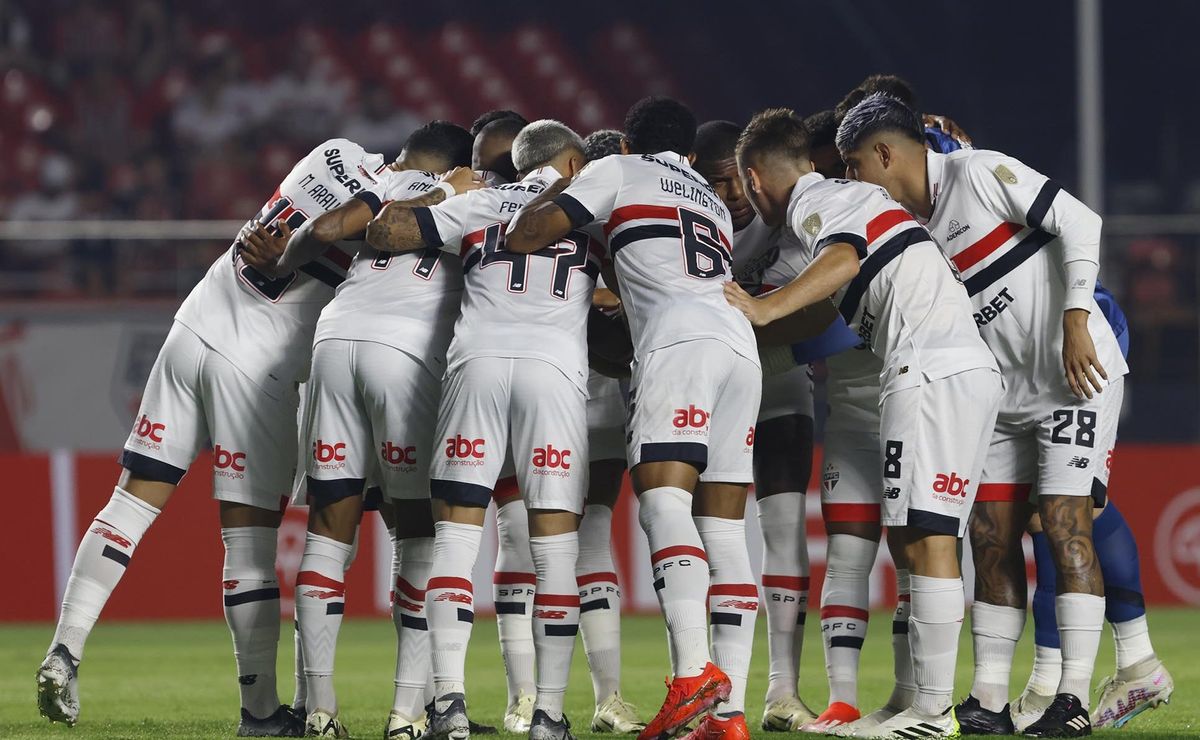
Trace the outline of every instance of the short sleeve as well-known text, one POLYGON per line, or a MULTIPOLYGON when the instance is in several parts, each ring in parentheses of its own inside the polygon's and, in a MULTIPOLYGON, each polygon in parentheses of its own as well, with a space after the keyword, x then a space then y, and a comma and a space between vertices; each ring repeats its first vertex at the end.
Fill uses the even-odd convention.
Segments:
MULTIPOLYGON (((798 238, 809 247, 814 258, 825 248, 834 243, 847 243, 854 247, 860 259, 865 258, 867 249, 867 219, 868 209, 854 203, 842 193, 829 196, 816 198, 804 207, 793 208, 789 220, 789 225, 798 238)), ((844 183, 841 188, 856 187, 858 183, 844 183)))
POLYGON ((418 198, 429 191, 434 176, 429 173, 412 170, 413 171, 392 172, 373 187, 356 193, 353 197, 362 201, 371 208, 373 216, 377 216, 387 202, 394 201, 403 201, 418 198))
POLYGON ((425 247, 446 247, 456 249, 460 248, 465 235, 465 231, 473 200, 480 191, 472 191, 446 199, 433 207, 416 207, 413 211, 425 247))
POLYGON ((622 181, 621 157, 610 156, 592 162, 585 166, 566 189, 552 200, 560 207, 569 218, 572 228, 578 228, 593 223, 604 223, 611 216, 622 181))

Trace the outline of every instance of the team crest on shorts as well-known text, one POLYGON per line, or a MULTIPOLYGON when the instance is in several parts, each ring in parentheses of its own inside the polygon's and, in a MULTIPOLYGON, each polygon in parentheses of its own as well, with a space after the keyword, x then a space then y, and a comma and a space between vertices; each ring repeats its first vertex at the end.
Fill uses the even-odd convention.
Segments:
POLYGON ((832 492, 840 479, 840 472, 831 464, 827 464, 822 478, 822 482, 823 486, 827 492, 832 492))

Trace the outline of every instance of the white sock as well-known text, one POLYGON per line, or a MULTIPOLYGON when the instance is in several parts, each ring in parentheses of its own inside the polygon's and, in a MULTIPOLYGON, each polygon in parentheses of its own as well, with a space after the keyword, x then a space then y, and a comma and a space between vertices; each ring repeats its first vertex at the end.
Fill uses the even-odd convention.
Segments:
POLYGON ((576 580, 581 603, 580 625, 594 692, 594 699, 597 704, 620 690, 621 632, 620 628, 621 598, 612 548, 612 508, 600 505, 587 505, 581 523, 579 533, 579 556, 576 567, 576 580))
POLYGON ((518 499, 497 509, 498 550, 493 579, 493 594, 497 619, 497 626, 507 682, 509 703, 514 702, 520 693, 533 694, 535 690, 535 650, 532 626, 532 616, 536 577, 533 560, 531 556, 527 509, 522 500, 518 499))
POLYGON ((280 706, 276 683, 276 662, 280 632, 280 592, 275 566, 278 531, 271 527, 235 527, 220 530, 225 550, 223 573, 224 614, 232 635, 241 696, 241 706, 256 718, 265 718, 273 714, 280 706))
POLYGON ((821 596, 821 628, 830 693, 829 704, 840 702, 858 707, 857 686, 860 656, 867 631, 869 616, 869 576, 876 557, 879 542, 845 534, 833 534, 828 537, 826 573, 821 596))
POLYGON ((809 564, 806 533, 805 493, 787 492, 766 496, 758 501, 758 518, 763 541, 762 575, 763 597, 767 620, 769 661, 768 686, 765 699, 769 702, 796 695, 809 589, 809 564))
POLYGON ((465 692, 465 658, 474 620, 473 595, 471 576, 478 554, 482 537, 482 527, 473 525, 444 521, 435 523, 435 539, 433 551, 433 562, 426 590, 426 613, 429 627, 433 671, 436 697, 465 692))
POLYGON ((983 708, 998 713, 1008 705, 1009 683, 1016 646, 1023 632, 1026 615, 1026 610, 974 601, 971 611, 975 668, 971 693, 980 703, 983 708))
POLYGON ((574 575, 579 548, 578 532, 570 532, 552 536, 531 537, 529 541, 537 576, 536 594, 534 600, 533 627, 536 656, 536 707, 548 713, 552 719, 558 720, 562 717, 564 697, 568 681, 576 636, 579 632, 580 602, 574 575))
POLYGON ((1040 695, 1052 697, 1056 694, 1061 680, 1062 666, 1062 656, 1059 648, 1035 645, 1035 651, 1033 668, 1025 689, 1040 695))
POLYGON ((660 487, 644 491, 639 498, 639 521, 647 537, 650 549, 655 589, 668 629, 674 675, 678 677, 698 676, 710 660, 707 630, 707 598, 709 586, 708 564, 701 540, 691 516, 692 495, 685 490, 673 487, 660 487))
POLYGON ((430 536, 397 540, 396 549, 400 554, 398 573, 394 582, 392 614, 397 633, 398 645, 394 684, 393 709, 413 720, 422 716, 426 702, 426 691, 431 669, 429 635, 426 616, 425 592, 433 560, 434 539, 430 536))
POLYGON ((911 705, 916 693, 916 685, 913 670, 911 648, 909 638, 909 621, 911 614, 911 586, 909 570, 897 569, 897 583, 898 603, 893 616, 892 629, 892 641, 894 664, 894 686, 892 694, 887 703, 889 707, 902 711, 911 705))
POLYGON ((1116 666, 1119 671, 1134 666, 1140 662, 1154 658, 1155 654, 1150 640, 1146 616, 1143 615, 1127 621, 1112 623, 1116 653, 1116 666))
POLYGON ((951 579, 914 575, 910 577, 912 602, 909 633, 917 691, 912 708, 928 716, 940 716, 951 704, 959 636, 965 609, 965 596, 961 578, 951 579))
POLYGON ((122 577, 137 545, 160 511, 147 503, 133 496, 118 486, 107 504, 97 515, 81 539, 64 594, 60 616, 50 648, 62 643, 77 661, 82 659, 85 642, 109 597, 122 577))
POLYGON ((354 549, 352 545, 307 532, 304 553, 296 579, 295 599, 297 620, 303 646, 304 668, 307 686, 306 710, 309 714, 319 709, 337 715, 338 707, 333 685, 333 677, 337 638, 344 612, 345 596, 344 576, 354 549))
POLYGON ((293 613, 294 670, 295 684, 295 691, 292 705, 294 709, 306 710, 307 700, 307 682, 304 668, 303 645, 298 622, 294 610, 293 613))
POLYGON ((759 601, 746 543, 744 520, 697 516, 694 521, 708 557, 711 583, 708 601, 711 626, 711 646, 713 661, 730 678, 732 689, 728 701, 720 705, 720 714, 744 712, 746 687, 754 639, 754 633, 759 601))
POLYGON ((1055 610, 1059 627, 1062 659, 1062 673, 1057 693, 1069 693, 1079 698, 1084 707, 1088 707, 1088 696, 1105 614, 1105 597, 1079 593, 1064 593, 1055 597, 1055 610))

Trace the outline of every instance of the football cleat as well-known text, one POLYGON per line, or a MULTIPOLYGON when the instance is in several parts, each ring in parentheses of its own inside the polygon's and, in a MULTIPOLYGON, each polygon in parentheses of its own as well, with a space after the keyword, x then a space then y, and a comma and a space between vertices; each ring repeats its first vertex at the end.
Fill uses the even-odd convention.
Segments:
POLYGON ((862 717, 858 709, 844 702, 833 702, 819 716, 797 728, 801 732, 817 734, 827 734, 836 728, 857 721, 862 717))
POLYGON ((308 714, 305 724, 304 737, 350 738, 349 731, 338 718, 325 710, 318 709, 308 714))
POLYGON ((555 720, 544 710, 538 709, 533 712, 528 733, 529 740, 576 740, 570 732, 570 721, 563 715, 560 720, 555 720))
POLYGON ((37 696, 40 713, 52 722, 61 722, 73 727, 77 722, 80 710, 80 704, 78 688, 78 661, 73 657, 65 646, 60 643, 53 646, 40 666, 37 673, 37 696))
POLYGON ((1137 677, 1126 679, 1121 677, 1121 672, 1104 680, 1100 687, 1100 695, 1095 708, 1094 726, 1120 728, 1142 712, 1168 703, 1174 690, 1173 678, 1156 656, 1125 671, 1137 677))
POLYGON ((827 735, 845 737, 870 737, 872 731, 876 729, 884 722, 898 714, 904 710, 890 705, 885 706, 852 722, 839 725, 828 731, 827 735))
POLYGON ((880 723, 877 727, 870 729, 865 728, 851 733, 849 737, 861 737, 878 738, 882 740, 911 740, 915 738, 958 738, 962 736, 953 708, 948 709, 939 716, 929 716, 909 708, 880 723))
POLYGON ((732 689, 729 677, 710 661, 699 675, 692 677, 677 677, 666 682, 668 689, 667 695, 659 712, 639 734, 639 740, 661 740, 672 737, 680 729, 715 705, 728 699, 732 689))
POLYGON ((686 736, 684 740, 750 740, 750 735, 743 713, 739 712, 729 717, 722 717, 706 714, 698 727, 686 736))
POLYGON ((777 732, 795 732, 802 726, 816 720, 817 716, 797 695, 771 701, 766 704, 762 718, 761 726, 764 731, 777 732))
POLYGON ((955 707, 954 713, 958 721, 963 735, 1011 735, 1015 733, 1015 728, 1012 720, 1010 704, 1006 704, 1001 711, 991 711, 984 708, 974 696, 969 695, 955 707))
POLYGON ((615 692, 597 705, 590 727, 592 732, 600 733, 630 734, 639 732, 645 727, 645 723, 640 720, 635 706, 627 702, 619 693, 615 692))
POLYGON ((1065 693, 1059 693, 1053 700, 1040 719, 1026 727, 1023 734, 1030 737, 1081 737, 1091 735, 1092 727, 1088 713, 1078 697, 1065 693))
POLYGON ((390 711, 384 733, 384 738, 388 740, 396 738, 403 740, 415 740, 425 733, 428 721, 427 715, 423 714, 416 719, 410 719, 394 709, 390 711))
POLYGON ((466 740, 471 734, 470 723, 466 713, 465 702, 465 696, 460 693, 451 693, 438 698, 430 708, 426 735, 433 740, 466 740), (440 704, 444 704, 445 708, 439 711, 436 707, 440 704))
POLYGON ((289 705, 281 705, 274 713, 264 719, 257 718, 244 708, 240 710, 240 720, 236 736, 243 737, 298 737, 303 736, 305 729, 305 722, 296 716, 289 705))
POLYGON ((503 722, 505 732, 515 734, 525 734, 529 732, 531 726, 536 696, 520 690, 517 697, 508 707, 503 722))
POLYGON ((498 734, 498 729, 494 726, 478 723, 472 720, 468 720, 469 730, 472 735, 494 735, 498 734))
POLYGON ((1011 705, 1010 714, 1014 724, 1015 733, 1023 733, 1026 727, 1039 720, 1053 701, 1054 696, 1039 694, 1027 688, 1011 705))

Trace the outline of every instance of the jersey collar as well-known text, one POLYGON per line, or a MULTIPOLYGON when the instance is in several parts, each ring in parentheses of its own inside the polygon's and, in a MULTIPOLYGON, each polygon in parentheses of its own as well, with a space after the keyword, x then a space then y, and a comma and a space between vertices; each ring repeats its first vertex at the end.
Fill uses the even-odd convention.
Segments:
POLYGON ((654 157, 671 161, 677 162, 686 166, 691 167, 691 165, 686 156, 681 155, 673 151, 664 151, 653 155, 654 157))
POLYGON ((532 171, 525 176, 522 181, 528 181, 533 179, 544 180, 549 183, 553 183, 562 178, 562 175, 552 166, 546 165, 532 171))
POLYGON ((805 191, 817 183, 825 179, 820 173, 813 171, 802 176, 798 179, 792 191, 790 200, 793 201, 800 197, 805 191))
MULTIPOLYGON (((936 211, 943 182, 946 155, 930 150, 926 150, 926 166, 930 198, 932 207, 930 221, 936 211)), ((928 223, 917 215, 917 220, 923 224, 928 223)))

